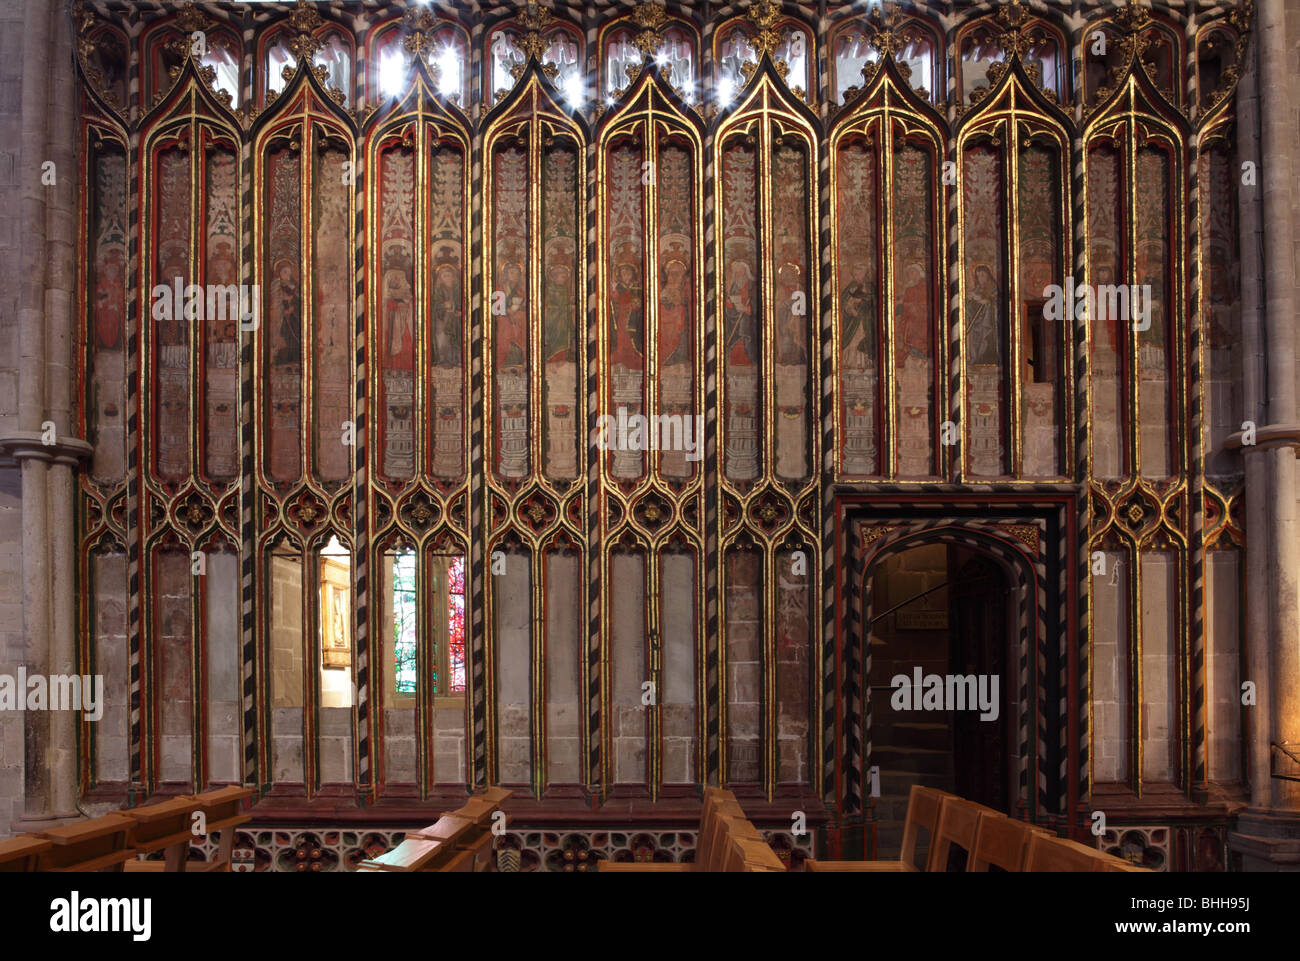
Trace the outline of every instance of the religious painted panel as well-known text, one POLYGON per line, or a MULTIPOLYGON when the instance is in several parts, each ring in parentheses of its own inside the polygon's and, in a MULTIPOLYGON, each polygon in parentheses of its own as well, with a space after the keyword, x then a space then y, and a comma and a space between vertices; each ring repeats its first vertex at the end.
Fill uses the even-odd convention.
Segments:
POLYGON ((800 482, 810 476, 810 351, 811 326, 809 306, 808 261, 809 216, 807 204, 807 187, 810 167, 806 150, 797 137, 775 144, 772 156, 772 241, 770 257, 774 343, 772 347, 774 391, 764 406, 773 413, 773 468, 776 478, 800 482))
POLYGON ((839 354, 836 369, 839 380, 840 465, 842 475, 865 476, 877 473, 880 440, 879 373, 880 325, 878 211, 880 207, 877 149, 862 136, 843 142, 836 153, 836 212, 835 307, 838 319, 839 354))
POLYGON ((157 151, 154 193, 156 216, 153 283, 151 289, 161 295, 153 300, 151 328, 157 404, 154 469, 159 480, 177 485, 189 476, 191 428, 190 373, 192 317, 187 316, 185 289, 191 282, 192 219, 191 156, 187 148, 176 142, 157 151), (163 288, 169 288, 167 295, 162 297, 163 288))
POLYGON ((415 432, 415 364, 417 335, 414 268, 415 264, 415 151, 399 141, 382 149, 379 155, 379 249, 379 316, 376 327, 379 338, 374 352, 379 378, 379 415, 376 426, 380 453, 379 470, 381 476, 397 481, 408 480, 414 473, 415 432))
POLYGON ((428 193, 428 315, 430 319, 430 400, 427 413, 430 423, 427 429, 431 456, 428 468, 432 476, 451 483, 459 482, 465 475, 466 350, 465 237, 465 154, 458 143, 440 139, 431 130, 428 193))
POLYGON ((351 441, 349 428, 352 390, 350 336, 352 325, 350 199, 349 178, 345 173, 351 157, 339 142, 318 143, 315 170, 312 252, 314 285, 312 365, 313 463, 315 476, 322 482, 336 484, 349 477, 351 441))
POLYGON ((723 473, 741 489, 759 476, 763 413, 759 406, 759 312, 761 308, 758 277, 759 245, 757 214, 757 149, 738 136, 725 146, 722 153, 721 176, 722 245, 721 270, 723 293, 719 340, 725 375, 722 396, 723 473))
POLYGON ((268 477, 277 484, 291 484, 301 476, 301 412, 303 308, 301 247, 302 239, 302 146, 300 141, 283 139, 268 150, 263 187, 266 224, 264 231, 263 338, 263 466, 268 477))
MULTIPOLYGON (((1125 472, 1127 444, 1119 442, 1098 442, 1098 438, 1124 439, 1129 419, 1123 397, 1128 339, 1123 325, 1108 313, 1105 318, 1089 318, 1091 385, 1089 434, 1092 438, 1092 470, 1103 478, 1120 476, 1125 472)), ((1093 289, 1121 283, 1123 245, 1120 214, 1120 153, 1113 144, 1100 143, 1090 149, 1087 162, 1086 205, 1088 247, 1089 283, 1093 289)))
POLYGON ((98 482, 111 484, 124 479, 126 468, 126 333, 125 329, 127 250, 127 158, 118 145, 106 140, 97 140, 91 166, 94 175, 89 240, 92 247, 87 259, 90 273, 87 323, 91 334, 87 405, 88 437, 94 449, 90 475, 98 482))
POLYGON ((1060 193, 1061 160, 1058 151, 1036 144, 1023 148, 1018 158, 1017 236, 1019 265, 1018 302, 1023 319, 1020 341, 1021 397, 1021 473, 1025 476, 1050 476, 1060 474, 1063 386, 1066 381, 1065 349, 1072 339, 1072 322, 1069 317, 1047 318, 1040 302, 1049 286, 1061 284, 1061 250, 1066 244, 1062 235, 1060 193))
POLYGON ((892 205, 893 362, 896 387, 896 473, 901 476, 922 476, 936 474, 935 446, 938 405, 936 393, 938 356, 936 352, 934 218, 935 161, 928 148, 907 144, 895 148, 892 205))
POLYGON ((233 480, 238 470, 239 429, 238 421, 239 330, 243 312, 252 310, 248 295, 227 293, 239 285, 239 211, 236 158, 233 144, 217 143, 209 147, 205 160, 204 280, 214 295, 210 298, 203 328, 204 368, 203 393, 205 418, 203 459, 204 473, 213 481, 223 483, 233 480))
POLYGON ((545 150, 542 159, 541 227, 543 236, 540 284, 542 291, 541 313, 542 381, 542 470, 546 477, 565 483, 578 477, 578 332, 582 328, 577 310, 579 222, 578 217, 578 153, 572 142, 559 141, 545 150))
POLYGON ((519 480, 529 473, 528 415, 529 403, 528 359, 529 355, 529 275, 527 270, 529 242, 528 215, 528 156, 521 146, 504 144, 498 147, 491 161, 494 167, 492 209, 493 222, 492 353, 492 368, 496 446, 492 453, 493 470, 503 481, 519 480))
POLYGON ((1007 474, 1006 442, 1007 426, 1003 387, 1006 375, 1006 244, 1004 215, 1005 189, 1000 152, 990 145, 980 144, 965 151, 963 177, 964 276, 963 329, 965 340, 967 459, 968 469, 973 475, 996 476, 1007 474))
POLYGON ((695 228, 695 191, 692 148, 680 139, 663 138, 659 146, 655 180, 657 220, 657 293, 656 312, 657 408, 660 414, 681 419, 684 443, 659 451, 659 472, 662 477, 681 482, 697 474, 704 437, 695 434, 696 341, 695 228))
POLYGON ((1163 477, 1173 472, 1172 447, 1174 436, 1172 382, 1170 374, 1173 303, 1169 281, 1169 252, 1172 233, 1169 189, 1172 166, 1165 150, 1155 146, 1143 146, 1137 151, 1135 197, 1137 247, 1136 256, 1135 286, 1129 289, 1129 314, 1137 343, 1138 418, 1141 428, 1139 452, 1141 472, 1144 476, 1163 477))
MULTIPOLYGON (((628 136, 608 151, 608 171, 606 227, 609 248, 607 252, 608 327, 609 407, 604 413, 618 422, 635 426, 644 414, 646 301, 644 279, 644 246, 645 214, 642 176, 643 152, 639 142, 628 136)), ((626 430, 630 442, 622 443, 618 437, 607 456, 611 476, 621 481, 635 481, 645 473, 643 430, 626 430)))

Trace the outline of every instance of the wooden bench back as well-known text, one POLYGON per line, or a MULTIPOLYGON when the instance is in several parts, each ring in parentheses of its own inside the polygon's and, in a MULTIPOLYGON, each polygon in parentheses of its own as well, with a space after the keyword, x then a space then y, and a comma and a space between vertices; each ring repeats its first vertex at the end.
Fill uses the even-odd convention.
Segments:
POLYGON ((960 847, 966 854, 967 865, 973 856, 979 825, 983 819, 1005 819, 1005 815, 992 809, 955 796, 948 796, 941 800, 939 817, 931 840, 927 862, 927 872, 947 872, 953 845, 960 847))
POLYGON ((785 871, 785 865, 766 842, 761 839, 731 838, 725 863, 725 871, 730 872, 775 871, 785 871))
POLYGON ((934 847, 936 831, 943 798, 956 796, 941 790, 915 784, 911 787, 900 854, 900 860, 917 869, 924 869, 925 865, 916 865, 916 850, 919 830, 924 827, 928 834, 930 846, 934 847))
POLYGON ((1048 835, 1036 834, 1031 837, 1025 870, 1031 872, 1094 872, 1102 870, 1107 856, 1097 850, 1069 839, 1048 835))
POLYGON ((1050 832, 1016 819, 1004 817, 982 819, 979 826, 974 849, 967 861, 967 871, 986 872, 993 866, 1007 872, 1019 872, 1024 871, 1031 837, 1035 834, 1050 836, 1050 832))
POLYGON ((40 854, 38 865, 38 871, 97 871, 107 868, 121 871, 121 864, 134 856, 134 850, 130 845, 130 838, 136 822, 122 814, 110 813, 98 818, 73 823, 41 832, 39 836, 51 841, 51 847, 40 854))
POLYGON ((28 834, 24 834, 0 843, 0 873, 21 872, 33 872, 37 870, 38 862, 41 855, 52 847, 52 842, 47 839, 28 834))

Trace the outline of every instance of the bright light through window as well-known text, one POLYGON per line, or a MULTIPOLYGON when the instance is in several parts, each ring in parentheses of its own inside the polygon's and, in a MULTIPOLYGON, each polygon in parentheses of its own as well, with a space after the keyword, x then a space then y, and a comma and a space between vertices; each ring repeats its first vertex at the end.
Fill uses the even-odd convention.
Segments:
POLYGON ((439 83, 439 92, 444 96, 450 98, 459 96, 461 87, 461 64, 454 47, 447 45, 437 57, 437 64, 440 76, 439 83))
POLYGON ((585 92, 582 79, 579 74, 575 73, 566 79, 564 86, 564 93, 571 106, 575 108, 580 108, 583 104, 585 100, 585 92))
POLYGON ((719 79, 718 88, 718 100, 723 107, 729 106, 734 98, 734 82, 728 77, 723 77, 719 79))
POLYGON ((402 93, 406 86, 406 67, 402 53, 398 50, 391 48, 382 53, 379 72, 381 92, 388 97, 393 97, 402 93))

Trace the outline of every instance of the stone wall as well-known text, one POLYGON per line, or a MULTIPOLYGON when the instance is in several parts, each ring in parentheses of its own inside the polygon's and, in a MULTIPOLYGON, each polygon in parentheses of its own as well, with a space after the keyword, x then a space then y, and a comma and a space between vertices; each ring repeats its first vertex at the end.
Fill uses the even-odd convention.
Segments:
MULTIPOLYGON (((18 400, 18 308, 21 253, 19 245, 23 230, 18 184, 21 145, 21 75, 23 67, 24 43, 24 3, 0 4, 0 433, 17 428, 18 400)), ((12 460, 0 460, 0 673, 13 675, 24 658, 22 598, 20 474, 12 460)), ((0 713, 0 838, 9 837, 11 820, 23 812, 23 716, 19 713, 0 713)))

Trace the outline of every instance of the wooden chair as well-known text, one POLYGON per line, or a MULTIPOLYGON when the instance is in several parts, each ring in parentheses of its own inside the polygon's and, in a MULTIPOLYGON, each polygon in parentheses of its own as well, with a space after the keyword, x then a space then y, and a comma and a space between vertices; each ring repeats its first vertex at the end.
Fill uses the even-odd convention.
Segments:
POLYGON ((1014 818, 1005 817, 981 819, 972 851, 967 862, 967 872, 987 872, 992 866, 1007 872, 1020 872, 1024 870, 1031 837, 1036 834, 1051 837, 1050 832, 1014 818))
POLYGON ((164 861, 135 859, 125 862, 126 872, 184 872, 193 835, 193 815, 197 807, 192 799, 181 797, 118 812, 136 821, 131 843, 138 855, 145 855, 160 850, 166 851, 164 861))
POLYGON ((986 820, 1007 819, 1003 813, 960 797, 950 796, 942 799, 939 818, 932 836, 927 861, 927 871, 940 873, 947 872, 952 846, 957 845, 965 851, 967 866, 972 859, 980 823, 986 820))
POLYGON ((211 861, 188 863, 187 870, 191 872, 229 872, 231 856, 237 827, 250 821, 252 816, 242 811, 242 802, 255 794, 254 789, 236 786, 230 786, 183 798, 193 805, 192 810, 203 811, 208 834, 220 832, 217 853, 211 861))
POLYGON ((928 832, 930 844, 934 845, 937 825, 943 799, 957 796, 941 790, 914 784, 911 789, 899 859, 895 861, 887 860, 857 861, 819 861, 811 859, 805 862, 806 870, 817 872, 914 872, 920 870, 915 863, 915 856, 919 831, 923 826, 928 832))
POLYGON ((116 812, 101 817, 66 825, 41 832, 39 836, 50 841, 52 845, 39 855, 37 870, 54 872, 93 871, 122 872, 124 863, 134 857, 135 851, 130 845, 130 837, 137 822, 116 812))
POLYGON ((1069 839, 1048 835, 1035 834, 1031 836, 1025 869, 1029 872, 1096 872, 1102 870, 1107 856, 1098 850, 1069 839))
POLYGON ((52 842, 47 839, 28 834, 24 834, 0 843, 0 873, 23 872, 36 872, 40 856, 52 847, 52 842))

